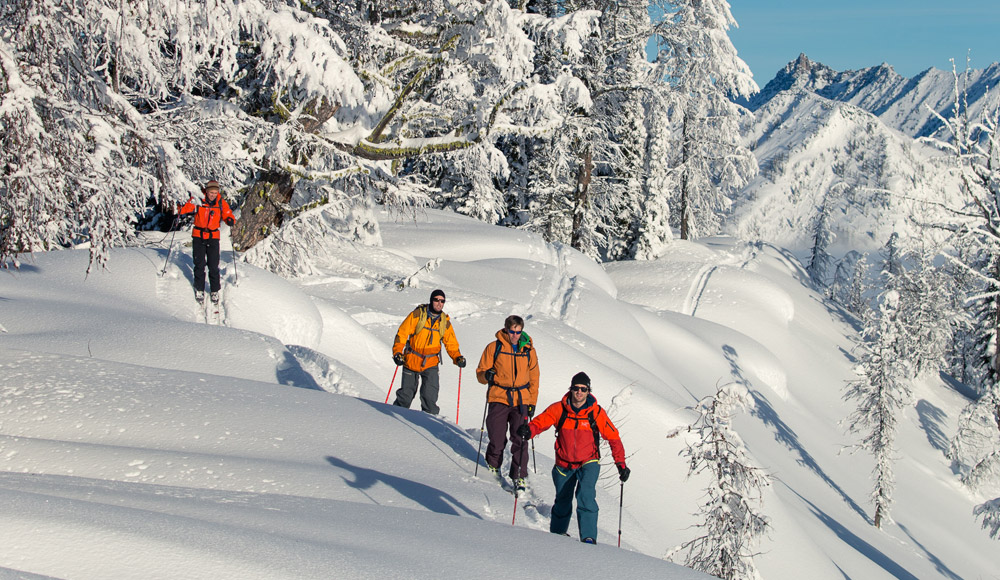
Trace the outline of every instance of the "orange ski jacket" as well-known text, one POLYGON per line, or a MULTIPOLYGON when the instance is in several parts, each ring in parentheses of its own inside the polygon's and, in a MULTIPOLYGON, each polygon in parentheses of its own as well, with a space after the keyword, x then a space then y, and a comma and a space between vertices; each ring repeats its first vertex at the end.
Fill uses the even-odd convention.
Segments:
POLYGON ((484 350, 476 370, 477 380, 482 384, 489 384, 485 376, 486 371, 493 369, 496 374, 487 394, 487 401, 505 404, 510 406, 527 405, 536 405, 539 391, 539 369, 536 351, 530 337, 523 331, 516 344, 512 344, 505 329, 501 329, 496 334, 496 341, 489 343, 484 350))
POLYGON ((557 466, 576 469, 585 463, 600 460, 600 438, 607 439, 615 464, 625 464, 625 454, 618 430, 611 421, 604 409, 599 406, 591 393, 578 411, 573 409, 571 403, 571 394, 567 393, 561 401, 552 404, 528 424, 533 437, 553 426, 557 428, 555 446, 557 466))
POLYGON ((418 305, 404 320, 397 330, 392 350, 393 354, 405 353, 404 365, 413 372, 421 372, 440 363, 442 344, 453 361, 461 355, 459 343, 455 334, 448 315, 443 312, 435 319, 428 315, 429 304, 418 305))
POLYGON ((195 212, 194 226, 192 232, 192 237, 202 239, 220 239, 219 227, 221 223, 227 219, 236 219, 229 206, 220 193, 217 197, 214 204, 210 202, 206 196, 199 203, 191 197, 180 209, 178 213, 182 215, 195 212))

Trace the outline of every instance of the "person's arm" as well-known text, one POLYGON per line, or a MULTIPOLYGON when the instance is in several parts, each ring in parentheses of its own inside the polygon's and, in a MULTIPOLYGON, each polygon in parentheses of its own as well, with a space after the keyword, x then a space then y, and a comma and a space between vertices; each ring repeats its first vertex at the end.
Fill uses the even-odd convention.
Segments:
POLYGON ((604 409, 600 408, 596 422, 599 431, 601 435, 608 443, 615 463, 621 467, 625 467, 625 453, 618 430, 611 421, 604 409))
POLYGON ((224 199, 220 199, 220 203, 222 219, 228 226, 234 225, 235 217, 229 205, 224 199))
POLYGON ((404 320, 398 328, 394 341, 392 349, 393 355, 399 354, 403 353, 409 338, 416 328, 417 320, 413 313, 410 313, 404 320))
POLYGON ((178 215, 182 215, 194 212, 197 208, 194 198, 189 198, 187 202, 182 205, 178 210, 178 215))
POLYGON ((459 358, 462 357, 460 350, 460 346, 454 331, 454 325, 449 323, 447 328, 443 334, 442 341, 447 352, 451 359, 457 364, 459 358))

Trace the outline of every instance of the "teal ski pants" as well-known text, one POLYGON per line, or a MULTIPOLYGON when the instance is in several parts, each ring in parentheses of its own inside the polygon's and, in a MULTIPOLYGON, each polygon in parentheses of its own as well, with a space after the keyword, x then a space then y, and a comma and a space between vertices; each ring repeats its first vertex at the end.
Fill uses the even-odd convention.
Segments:
POLYGON ((580 539, 588 538, 597 539, 597 525, 599 508, 596 499, 596 486, 600 471, 600 464, 596 460, 584 464, 576 469, 555 466, 551 472, 556 491, 555 501, 551 513, 550 532, 558 534, 567 534, 572 514, 574 496, 577 504, 576 511, 580 539))

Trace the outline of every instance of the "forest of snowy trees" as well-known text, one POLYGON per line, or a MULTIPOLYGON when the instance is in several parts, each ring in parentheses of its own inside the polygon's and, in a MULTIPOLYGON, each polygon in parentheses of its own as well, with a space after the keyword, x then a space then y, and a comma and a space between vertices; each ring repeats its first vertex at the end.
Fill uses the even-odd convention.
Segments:
MULTIPOLYGON (((138 230, 171 227, 174 204, 199 193, 201 183, 216 178, 239 213, 232 240, 245 259, 282 275, 308 274, 322 259, 311 240, 336 238, 368 244, 379 243, 378 208, 407 213, 423 207, 446 208, 492 224, 529 230, 603 261, 656 258, 675 236, 690 239, 722 232, 737 193, 758 173, 757 160, 740 138, 741 105, 758 87, 725 33, 736 24, 725 0, 394 0, 3 0, 0 8, 0 267, 17 268, 27 252, 87 246, 93 268, 107 263, 109 248, 132 244, 138 230)), ((971 115, 963 105, 962 73, 956 73, 955 107, 931 142, 944 153, 938 161, 953 171, 955 198, 925 201, 935 217, 921 216, 919 227, 933 235, 888 238, 880 256, 853 252, 838 259, 828 253, 830 205, 822 204, 813 223, 812 281, 866 324, 858 380, 848 394, 862 402, 852 424, 878 459, 875 525, 890 515, 892 421, 873 420, 905 404, 906 382, 923 373, 943 371, 979 393, 964 415, 950 451, 956 472, 967 485, 994 490, 1000 475, 1000 175, 1000 115, 971 115)), ((995 537, 1000 529, 1000 499, 981 505, 977 513, 995 537)), ((865 181, 882 188, 880 165, 874 163, 865 181)))

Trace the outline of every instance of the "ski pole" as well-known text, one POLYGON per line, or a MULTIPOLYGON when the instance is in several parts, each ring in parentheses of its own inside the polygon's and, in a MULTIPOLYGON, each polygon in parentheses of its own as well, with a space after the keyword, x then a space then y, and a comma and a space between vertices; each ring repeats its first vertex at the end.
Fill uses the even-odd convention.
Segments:
POLYGON ((399 366, 397 365, 393 376, 391 381, 389 390, 386 397, 385 404, 388 404, 388 400, 390 395, 391 395, 392 389, 394 382, 399 370, 399 366))
POLYGON ((461 390, 461 385, 462 369, 460 366, 458 377, 458 390, 456 408, 456 424, 458 424, 459 414, 460 410, 461 390))
POLYGON ((620 549, 621 543, 621 539, 622 529, 621 531, 622 523, 622 518, 623 496, 624 482, 621 482, 620 486, 620 506, 619 515, 618 538, 618 546, 620 549))
POLYGON ((479 448, 477 452, 477 463, 475 471, 473 476, 478 476, 478 470, 482 447, 483 435, 485 428, 485 423, 489 400, 488 399, 488 388, 487 391, 487 399, 484 408, 483 418, 481 428, 480 438, 479 443, 479 448))
POLYGON ((537 473, 537 460, 535 452, 534 438, 531 441, 532 456, 533 464, 533 471, 536 475, 537 473))
POLYGON ((231 229, 230 227, 228 234, 230 241, 232 256, 232 260, 234 272, 234 280, 233 285, 238 287, 238 272, 236 264, 237 260, 235 247, 233 244, 231 229))
POLYGON ((514 498, 514 510, 512 518, 512 526, 515 524, 517 507, 518 499, 518 495, 515 489, 514 498))
POLYGON ((168 253, 165 260, 164 266, 160 273, 160 276, 164 275, 166 271, 168 263, 172 253, 172 247, 174 242, 174 238, 176 233, 176 227, 179 217, 180 216, 175 216, 174 220, 171 226, 171 231, 172 231, 170 244, 168 248, 168 253))

